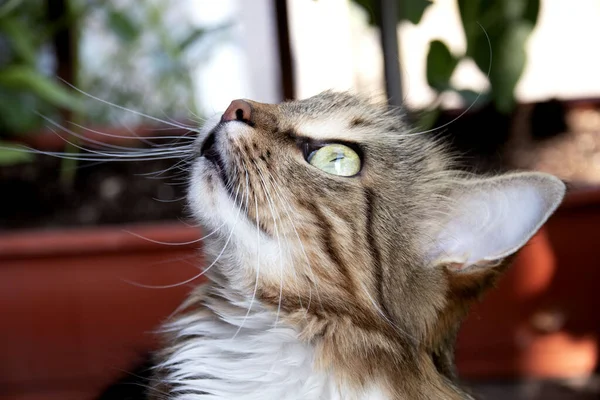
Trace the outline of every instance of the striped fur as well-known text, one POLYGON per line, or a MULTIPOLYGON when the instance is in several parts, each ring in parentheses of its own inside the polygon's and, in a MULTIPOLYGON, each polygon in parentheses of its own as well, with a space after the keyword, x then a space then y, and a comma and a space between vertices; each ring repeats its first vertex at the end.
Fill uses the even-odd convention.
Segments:
POLYGON ((198 139, 198 149, 211 134, 225 166, 223 174, 203 157, 199 157, 190 176, 189 202, 193 215, 212 235, 206 239, 208 282, 197 289, 176 317, 165 326, 165 347, 157 356, 154 380, 148 396, 153 399, 337 399, 360 400, 408 399, 467 399, 472 398, 454 383, 453 344, 459 325, 472 303, 499 278, 508 259, 494 260, 493 266, 457 272, 453 263, 436 263, 427 257, 443 220, 453 212, 452 192, 465 177, 452 170, 450 156, 426 134, 411 132, 396 113, 348 94, 327 92, 309 99, 273 105, 252 102, 252 122, 209 122, 198 139), (358 176, 350 178, 329 175, 307 164, 298 144, 307 139, 326 142, 342 141, 355 143, 363 152, 363 167, 358 176))

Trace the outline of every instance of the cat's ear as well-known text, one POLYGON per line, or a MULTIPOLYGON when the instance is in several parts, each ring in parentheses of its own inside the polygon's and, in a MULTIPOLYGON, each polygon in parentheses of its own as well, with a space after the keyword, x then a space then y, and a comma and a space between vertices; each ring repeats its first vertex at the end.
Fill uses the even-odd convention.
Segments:
POLYGON ((428 241, 427 250, 427 260, 434 264, 444 264, 465 272, 475 267, 495 265, 505 257, 514 253, 528 241, 560 204, 565 192, 565 185, 557 178, 543 173, 519 173, 490 178, 459 181, 450 195, 450 204, 448 213, 436 218, 434 230, 428 241))

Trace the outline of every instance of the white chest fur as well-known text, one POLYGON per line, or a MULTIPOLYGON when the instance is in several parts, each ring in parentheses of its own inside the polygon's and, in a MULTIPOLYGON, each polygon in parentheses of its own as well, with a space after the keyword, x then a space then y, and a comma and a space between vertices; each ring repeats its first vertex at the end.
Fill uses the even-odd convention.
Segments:
MULTIPOLYGON (((266 309, 255 301, 250 312, 246 311, 251 304, 242 301, 234 303, 219 296, 209 296, 202 299, 202 306, 172 322, 166 327, 177 339, 169 357, 161 364, 171 372, 164 378, 175 389, 170 398, 177 400, 232 399, 247 400, 297 400, 384 400, 388 398, 378 388, 358 392, 334 380, 332 374, 316 370, 314 366, 315 351, 313 346, 298 339, 298 332, 292 327, 277 321, 275 313, 266 309)), ((206 295, 206 290, 201 290, 199 295, 206 295)))

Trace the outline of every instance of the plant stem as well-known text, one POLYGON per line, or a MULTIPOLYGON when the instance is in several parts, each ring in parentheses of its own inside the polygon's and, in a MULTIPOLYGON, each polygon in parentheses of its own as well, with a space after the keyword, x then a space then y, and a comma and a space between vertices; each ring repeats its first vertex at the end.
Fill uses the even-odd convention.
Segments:
MULTIPOLYGON (((70 76, 62 77, 77 87, 79 86, 79 28, 77 16, 72 14, 76 12, 77 8, 73 0, 65 0, 63 12, 67 14, 69 23, 65 28, 67 32, 69 51, 70 58, 67 61, 71 64, 66 68, 70 76)), ((77 169, 77 160, 65 158, 61 160, 60 171, 60 181, 63 186, 68 189, 72 189, 74 185, 77 169)), ((64 149, 65 153, 78 153, 81 142, 77 137, 73 137, 66 144, 64 149)), ((83 120, 83 116, 80 111, 74 111, 66 114, 67 118, 70 119, 78 125, 82 125, 83 120)), ((74 131, 80 130, 77 126, 73 126, 74 131)))

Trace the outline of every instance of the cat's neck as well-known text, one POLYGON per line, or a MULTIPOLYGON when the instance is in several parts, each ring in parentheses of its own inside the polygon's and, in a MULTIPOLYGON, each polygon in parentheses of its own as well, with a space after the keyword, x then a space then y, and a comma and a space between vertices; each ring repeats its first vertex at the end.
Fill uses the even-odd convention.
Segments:
POLYGON ((213 280, 196 289, 184 305, 186 311, 166 327, 172 339, 171 345, 164 353, 159 367, 161 386, 155 388, 158 398, 167 391, 170 399, 189 398, 186 394, 196 394, 198 399, 209 393, 219 398, 234 398, 242 400, 263 399, 378 400, 409 399, 462 399, 469 398, 454 389, 450 382, 438 373, 432 363, 428 369, 411 370, 413 361, 400 354, 402 349, 381 347, 376 333, 353 326, 346 326, 344 321, 314 321, 310 315, 304 315, 303 322, 290 323, 290 319, 255 300, 213 280), (310 336, 315 324, 321 325, 321 333, 310 336))

